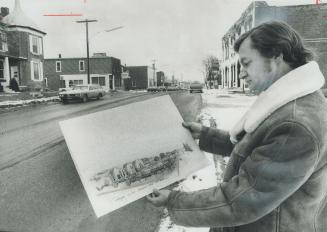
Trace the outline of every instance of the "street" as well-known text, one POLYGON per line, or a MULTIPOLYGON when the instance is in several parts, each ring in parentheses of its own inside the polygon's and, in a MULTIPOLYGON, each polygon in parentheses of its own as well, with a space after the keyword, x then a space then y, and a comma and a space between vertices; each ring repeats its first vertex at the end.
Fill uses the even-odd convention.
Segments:
MULTIPOLYGON (((91 101, 85 104, 75 103, 65 105, 57 104, 40 105, 21 108, 14 111, 0 113, 0 173, 0 231, 93 231, 97 232, 106 231, 156 231, 162 211, 152 206, 143 198, 97 220, 80 180, 59 127, 58 122, 62 120, 135 102, 144 100, 165 94, 161 93, 152 94, 146 93, 122 93, 114 95, 109 95, 99 101, 91 101)), ((178 92, 170 94, 185 121, 194 120, 201 109, 201 95, 184 92, 178 92)))

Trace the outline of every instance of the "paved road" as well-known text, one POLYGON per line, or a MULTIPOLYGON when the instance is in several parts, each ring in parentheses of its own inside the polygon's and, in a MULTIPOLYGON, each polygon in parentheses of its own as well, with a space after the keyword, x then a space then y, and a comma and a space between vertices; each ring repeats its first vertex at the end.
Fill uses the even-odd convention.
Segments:
MULTIPOLYGON (((129 231, 138 232, 155 231, 162 211, 152 206, 143 199, 139 200, 112 213, 97 219, 94 214, 70 156, 69 152, 58 125, 59 121, 66 119, 147 99, 160 95, 143 93, 134 94, 120 93, 112 96, 107 96, 102 100, 89 102, 85 104, 78 103, 65 105, 57 104, 44 105, 23 108, 12 112, 0 113, 0 231, 26 231, 41 232, 50 231, 76 232, 129 231)), ((175 93, 170 95, 186 121, 194 119, 201 106, 201 98, 199 94, 175 93)))

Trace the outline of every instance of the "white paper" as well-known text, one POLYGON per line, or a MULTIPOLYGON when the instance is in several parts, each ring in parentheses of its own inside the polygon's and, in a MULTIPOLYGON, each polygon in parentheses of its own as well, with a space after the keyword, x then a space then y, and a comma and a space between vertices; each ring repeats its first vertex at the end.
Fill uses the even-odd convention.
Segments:
POLYGON ((185 177, 193 172, 205 167, 209 164, 203 153, 199 149, 188 130, 182 127, 182 118, 170 97, 167 95, 127 105, 67 120, 60 122, 60 126, 75 165, 88 196, 96 215, 100 217, 129 203, 141 198, 152 192, 153 188, 162 188, 185 177))

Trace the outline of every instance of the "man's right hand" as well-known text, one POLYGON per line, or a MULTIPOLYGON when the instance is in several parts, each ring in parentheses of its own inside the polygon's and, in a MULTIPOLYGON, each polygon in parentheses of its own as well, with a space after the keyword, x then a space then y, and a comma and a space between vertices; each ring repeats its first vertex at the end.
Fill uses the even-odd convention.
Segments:
POLYGON ((199 139, 200 137, 201 131, 203 126, 202 125, 202 124, 194 122, 183 122, 182 124, 186 129, 190 130, 191 133, 193 138, 195 139, 199 139))

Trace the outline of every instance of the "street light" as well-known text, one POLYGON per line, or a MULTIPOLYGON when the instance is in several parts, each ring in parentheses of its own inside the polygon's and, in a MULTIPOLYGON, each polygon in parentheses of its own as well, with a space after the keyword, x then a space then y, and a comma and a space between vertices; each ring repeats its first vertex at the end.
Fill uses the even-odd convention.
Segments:
MULTIPOLYGON (((87 81, 89 85, 90 83, 90 70, 89 65, 90 67, 89 62, 89 45, 88 28, 88 23, 91 22, 97 22, 97 20, 91 20, 85 19, 87 20, 79 21, 75 21, 78 23, 85 23, 86 25, 86 37, 87 53, 87 81)), ((105 30, 105 32, 109 32, 123 28, 123 26, 118 26, 120 27, 116 27, 108 30, 105 30)), ((97 34, 100 33, 99 31, 97 34)))
POLYGON ((123 28, 123 26, 118 26, 120 27, 116 27, 108 30, 105 30, 105 32, 109 32, 123 28))

